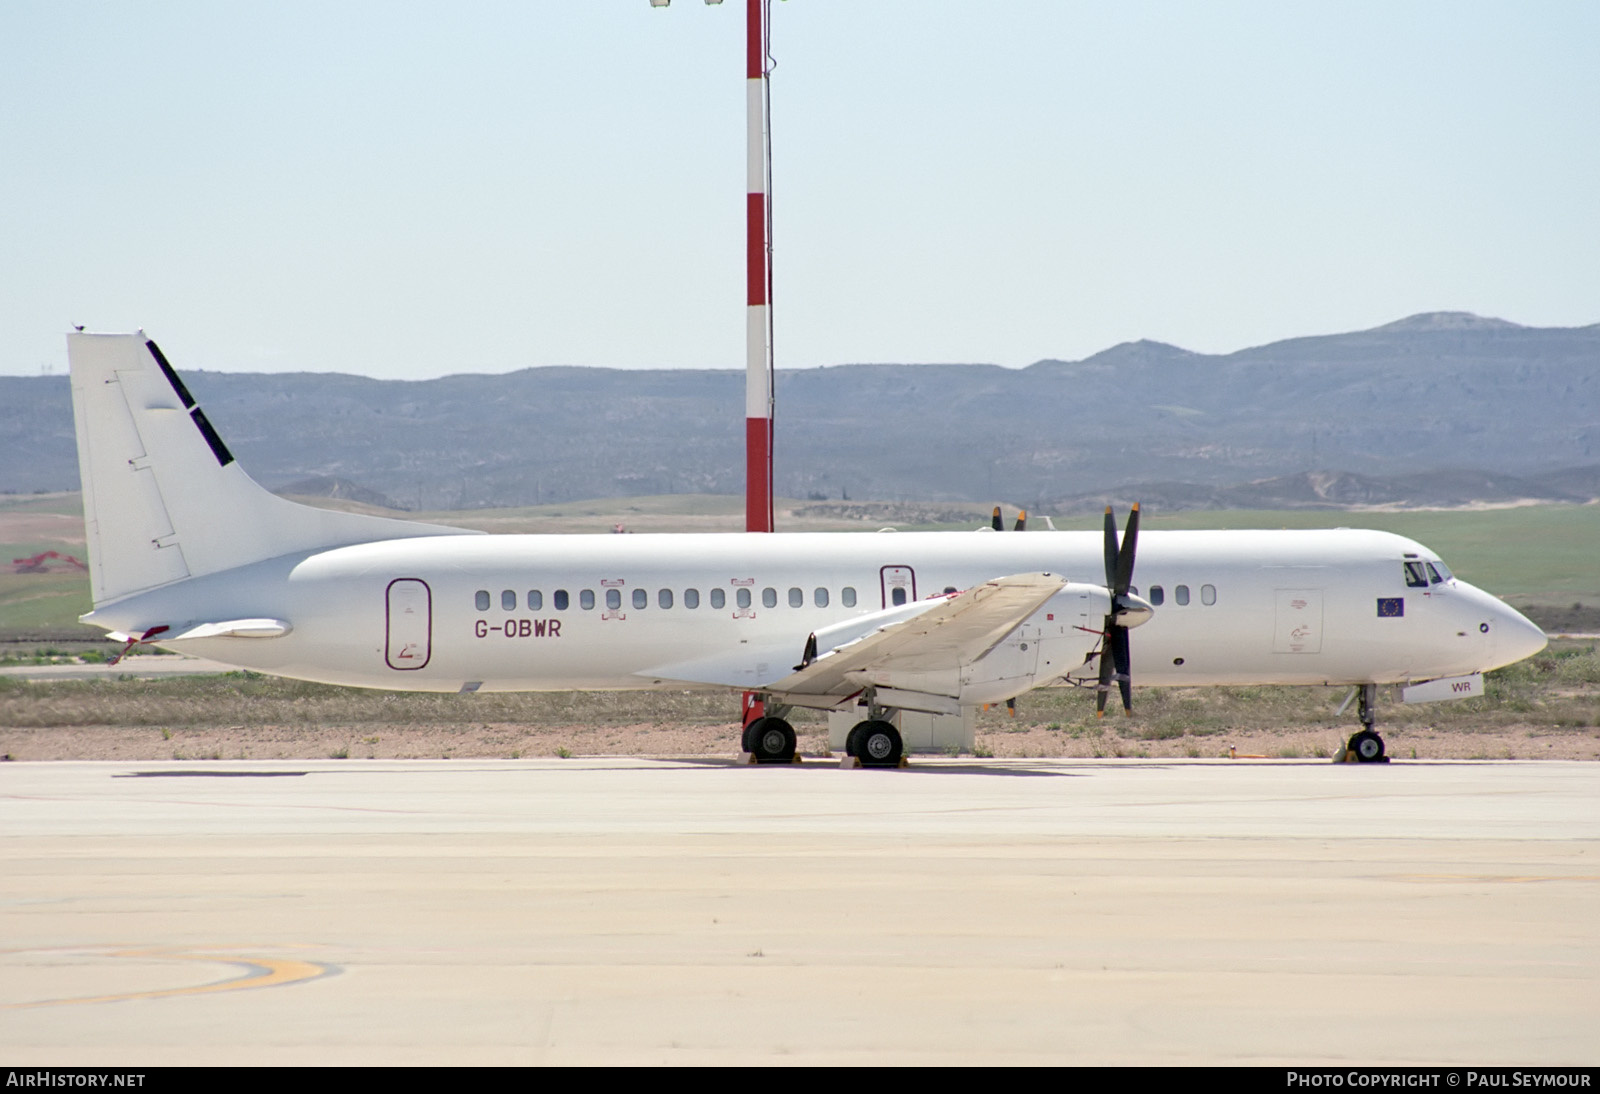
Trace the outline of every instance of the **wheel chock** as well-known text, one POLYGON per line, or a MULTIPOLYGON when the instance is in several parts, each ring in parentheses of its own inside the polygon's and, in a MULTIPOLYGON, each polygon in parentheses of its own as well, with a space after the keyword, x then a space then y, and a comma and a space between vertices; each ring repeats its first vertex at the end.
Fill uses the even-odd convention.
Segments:
POLYGON ((770 760, 763 760, 748 752, 741 752, 737 762, 744 765, 758 765, 763 766, 783 764, 801 764, 802 756, 798 753, 789 759, 785 760, 774 759, 770 760))

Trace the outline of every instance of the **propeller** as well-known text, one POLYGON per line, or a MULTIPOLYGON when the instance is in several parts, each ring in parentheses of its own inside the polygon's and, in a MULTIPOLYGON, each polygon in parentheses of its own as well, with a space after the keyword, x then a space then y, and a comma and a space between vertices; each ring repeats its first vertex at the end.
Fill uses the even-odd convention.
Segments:
MULTIPOLYGON (((991 526, 994 531, 1004 531, 1005 529, 1001 506, 997 505, 992 508, 991 526)), ((1012 531, 1025 531, 1027 514, 1024 509, 1019 511, 1012 531)))
POLYGON ((1136 502, 1130 513, 1125 534, 1120 543, 1114 513, 1109 505, 1105 510, 1104 551, 1106 584, 1110 597, 1110 611, 1105 618, 1097 688, 1097 717, 1103 717, 1112 679, 1116 680, 1126 715, 1131 716, 1131 675, 1129 629, 1148 620, 1153 613, 1151 606, 1141 598, 1129 592, 1135 561, 1140 510, 1136 502))

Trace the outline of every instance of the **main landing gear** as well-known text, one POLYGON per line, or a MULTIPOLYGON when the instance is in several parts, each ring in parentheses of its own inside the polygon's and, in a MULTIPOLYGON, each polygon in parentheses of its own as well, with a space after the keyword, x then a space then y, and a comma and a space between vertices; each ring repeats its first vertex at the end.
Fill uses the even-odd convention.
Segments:
POLYGON ((1368 683, 1360 686, 1358 714, 1363 728, 1350 738, 1343 759, 1364 763, 1387 763, 1384 740, 1375 730, 1377 685, 1368 683))
POLYGON ((898 767, 904 755, 903 741, 897 728, 890 722, 881 718, 869 718, 858 723, 850 730, 846 740, 846 755, 858 759, 863 766, 884 767, 898 767))
POLYGON ((742 749, 757 763, 793 763, 796 757, 797 736, 791 725, 781 717, 765 716, 753 720, 744 728, 742 736, 742 749))

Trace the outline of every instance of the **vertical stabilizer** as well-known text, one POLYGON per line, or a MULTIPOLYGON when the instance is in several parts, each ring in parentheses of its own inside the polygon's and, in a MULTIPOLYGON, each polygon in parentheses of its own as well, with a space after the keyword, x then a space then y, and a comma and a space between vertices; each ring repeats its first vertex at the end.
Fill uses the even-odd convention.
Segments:
POLYGON ((137 592, 295 552, 389 539, 467 533, 460 529, 316 509, 281 499, 250 480, 156 345, 140 333, 67 335, 93 597, 96 607, 137 592))

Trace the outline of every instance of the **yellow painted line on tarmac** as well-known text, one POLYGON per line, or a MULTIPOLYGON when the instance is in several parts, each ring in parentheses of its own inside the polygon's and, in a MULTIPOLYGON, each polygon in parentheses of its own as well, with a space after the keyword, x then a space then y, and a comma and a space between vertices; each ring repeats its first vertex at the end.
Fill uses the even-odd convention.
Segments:
POLYGON ((0 1004, 0 1010, 144 1000, 274 987, 316 979, 329 974, 334 970, 329 966, 303 960, 270 958, 157 948, 112 951, 109 956, 123 958, 145 958, 182 960, 239 965, 249 970, 246 975, 201 985, 137 992, 0 1004))

